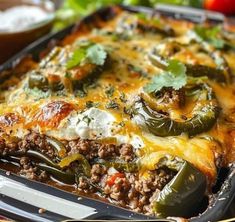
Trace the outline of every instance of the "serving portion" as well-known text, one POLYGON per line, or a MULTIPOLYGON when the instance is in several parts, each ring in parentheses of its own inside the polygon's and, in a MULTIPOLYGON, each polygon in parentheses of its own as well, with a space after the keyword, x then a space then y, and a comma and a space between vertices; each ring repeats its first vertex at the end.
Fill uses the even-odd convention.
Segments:
POLYGON ((235 57, 234 50, 234 33, 221 27, 208 24, 197 25, 186 21, 179 21, 155 15, 127 12, 118 7, 113 7, 110 11, 110 15, 103 19, 94 16, 93 25, 81 23, 77 30, 51 49, 46 50, 39 61, 27 58, 12 71, 12 77, 1 84, 0 123, 1 134, 0 141, 0 167, 31 179, 47 183, 80 194, 102 199, 137 212, 157 216, 176 216, 189 217, 203 211, 213 195, 213 187, 216 183, 219 170, 235 161, 234 126, 235 117, 234 84, 235 57))

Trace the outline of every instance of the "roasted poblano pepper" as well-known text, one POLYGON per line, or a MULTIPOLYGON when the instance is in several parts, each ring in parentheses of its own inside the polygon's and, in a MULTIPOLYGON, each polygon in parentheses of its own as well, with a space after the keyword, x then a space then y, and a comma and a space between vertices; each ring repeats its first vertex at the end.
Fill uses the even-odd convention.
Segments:
POLYGON ((106 161, 101 159, 97 159, 95 162, 105 166, 109 168, 112 167, 116 169, 117 170, 118 170, 131 173, 132 172, 137 172, 139 168, 138 164, 136 163, 138 162, 126 162, 118 160, 110 160, 106 161))
MULTIPOLYGON (((203 48, 203 50, 215 61, 216 67, 216 68, 211 67, 203 65, 199 65, 185 64, 186 68, 186 72, 188 76, 197 77, 207 76, 208 78, 216 81, 222 83, 227 83, 230 81, 231 77, 230 69, 227 62, 223 56, 217 51, 211 51, 207 50, 207 47, 203 48)), ((165 48, 164 53, 160 52, 160 47, 156 47, 150 52, 149 57, 149 58, 153 65, 154 65, 161 69, 166 69, 168 62, 167 58, 172 56, 177 52, 181 50, 182 45, 178 43, 174 42, 167 42, 165 48)))
POLYGON ((85 157, 81 154, 77 153, 73 154, 70 154, 72 155, 67 156, 60 161, 59 165, 61 168, 68 167, 72 162, 77 161, 81 164, 84 175, 87 175, 85 176, 90 177, 91 175, 91 167, 89 163, 85 157))
POLYGON ((60 181, 61 181, 67 184, 74 184, 75 182, 75 174, 68 172, 63 171, 60 169, 50 166, 47 165, 42 163, 41 163, 37 164, 37 166, 38 168, 47 172, 60 181))
POLYGON ((186 217, 191 215, 195 209, 195 208, 199 207, 202 200, 205 194, 207 184, 206 177, 202 172, 197 169, 190 163, 186 161, 175 157, 167 156, 162 158, 157 165, 157 168, 162 167, 167 167, 172 170, 177 171, 177 173, 169 183, 160 191, 152 205, 154 211, 156 215, 164 217, 171 216, 175 216, 186 217))
POLYGON ((169 26, 165 25, 167 24, 162 25, 157 19, 158 18, 148 18, 148 16, 144 14, 139 14, 135 16, 131 15, 127 15, 120 20, 117 27, 116 32, 117 37, 120 39, 124 40, 128 40, 134 36, 134 33, 139 31, 144 33, 148 33, 159 34, 165 36, 174 36, 175 34, 174 30, 169 26))
POLYGON ((34 150, 30 150, 32 149, 25 151, 12 151, 8 152, 5 156, 21 157, 25 156, 34 158, 39 162, 47 164, 47 165, 55 168, 59 168, 59 166, 48 157, 44 154, 41 153, 41 152, 34 150))
MULTIPOLYGON (((31 89, 36 88, 45 91, 49 90, 55 92, 65 89, 69 92, 72 92, 77 90, 81 90, 82 85, 90 79, 94 79, 96 77, 106 68, 108 59, 107 52, 102 48, 105 55, 104 62, 101 64, 92 63, 89 59, 86 58, 86 54, 84 50, 84 64, 78 59, 82 55, 76 55, 76 52, 80 52, 79 48, 74 51, 71 58, 70 57, 71 51, 72 49, 57 47, 44 59, 43 59, 37 71, 29 73, 28 78, 28 84, 27 86, 31 89), (50 69, 53 74, 48 74, 47 69, 50 69), (60 69, 57 68, 60 67, 60 69)), ((80 49, 83 50, 83 48, 80 49)))
POLYGON ((201 99, 202 104, 200 108, 194 109, 192 117, 186 120, 178 121, 171 119, 168 114, 163 113, 159 111, 154 110, 148 106, 148 104, 142 99, 138 100, 135 104, 135 115, 139 116, 142 121, 138 121, 140 125, 146 126, 150 132, 157 136, 176 136, 185 133, 191 136, 205 132, 212 128, 218 118, 220 109, 214 96, 212 89, 207 85, 205 84, 201 86, 201 90, 202 95, 206 93, 206 98, 201 99))
POLYGON ((28 87, 31 89, 35 88, 39 89, 43 91, 47 91, 49 88, 49 84, 47 78, 39 73, 40 72, 31 72, 28 78, 28 87))
POLYGON ((66 153, 66 149, 63 143, 56 139, 51 137, 46 137, 46 140, 49 145, 51 145, 58 154, 59 157, 62 158, 64 157, 66 153))

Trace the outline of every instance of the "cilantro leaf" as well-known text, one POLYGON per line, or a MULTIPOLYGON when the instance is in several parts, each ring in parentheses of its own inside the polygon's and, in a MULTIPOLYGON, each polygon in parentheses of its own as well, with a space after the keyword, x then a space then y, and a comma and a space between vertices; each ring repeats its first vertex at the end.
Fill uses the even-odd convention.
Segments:
POLYGON ((94 64, 99 65, 103 65, 107 56, 107 53, 102 45, 98 44, 96 44, 92 46, 87 49, 87 58, 94 64))
POLYGON ((144 91, 148 93, 151 93, 156 92, 160 90, 164 87, 171 87, 177 90, 181 88, 186 85, 187 81, 186 70, 186 68, 184 64, 176 60, 170 60, 166 69, 167 70, 163 72, 158 75, 156 75, 152 78, 151 82, 147 84, 144 88, 144 91))
POLYGON ((80 47, 76 49, 75 50, 72 55, 70 59, 67 61, 66 66, 67 69, 71 69, 75 67, 80 65, 83 61, 86 61, 86 59, 93 64, 99 65, 103 65, 107 56, 107 53, 102 45, 98 44, 85 43, 84 45, 79 45, 80 47))
POLYGON ((79 48, 77 49, 73 52, 72 57, 68 60, 66 64, 66 68, 69 69, 73 68, 79 65, 80 65, 80 64, 86 57, 86 49, 84 48, 79 48))
POLYGON ((170 60, 168 63, 168 65, 166 69, 166 71, 170 73, 175 77, 179 76, 186 73, 186 69, 185 65, 177 60, 170 60))
POLYGON ((201 26, 196 26, 194 29, 194 33, 196 34, 200 41, 205 41, 209 43, 215 47, 216 48, 220 49, 224 47, 225 43, 225 41, 219 37, 220 31, 221 33, 221 28, 220 26, 216 26, 212 28, 211 27, 209 28, 201 26))

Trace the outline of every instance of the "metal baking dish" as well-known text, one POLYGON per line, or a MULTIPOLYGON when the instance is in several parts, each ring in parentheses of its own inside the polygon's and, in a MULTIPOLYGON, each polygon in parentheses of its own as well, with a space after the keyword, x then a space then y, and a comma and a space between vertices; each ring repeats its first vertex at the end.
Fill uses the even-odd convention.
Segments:
MULTIPOLYGON (((85 197, 81 197, 41 183, 29 180, 2 170, 0 170, 0 213, 18 221, 37 221, 44 222, 68 220, 72 218, 82 220, 95 219, 120 219, 125 220, 129 219, 142 221, 147 219, 159 221, 176 221, 172 219, 159 219, 153 218, 140 214, 103 202, 85 197)), ((0 67, 0 81, 8 78, 10 72, 6 72, 13 68, 26 56, 31 55, 36 61, 39 57, 39 54, 50 45, 63 38, 67 35, 85 25, 95 26, 95 21, 97 16, 104 20, 108 20, 114 16, 113 7, 108 7, 99 10, 92 14, 86 17, 76 25, 66 28, 58 33, 47 36, 30 45, 0 67)), ((217 221, 223 217, 235 196, 235 163, 230 165, 227 169, 222 169, 219 173, 219 178, 217 184, 213 189, 214 193, 209 205, 203 213, 190 219, 190 221, 194 222, 217 221)), ((159 11, 143 7, 125 7, 121 6, 125 11, 136 12, 155 13, 159 11)), ((167 16, 178 16, 175 18, 180 18, 179 13, 175 12, 168 12, 167 16)), ((195 22, 200 21, 193 16, 189 18, 195 22)))

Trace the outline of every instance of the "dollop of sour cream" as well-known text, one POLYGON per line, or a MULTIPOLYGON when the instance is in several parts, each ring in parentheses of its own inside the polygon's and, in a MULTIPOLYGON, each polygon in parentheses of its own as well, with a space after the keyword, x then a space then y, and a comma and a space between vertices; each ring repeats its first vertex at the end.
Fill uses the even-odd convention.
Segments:
POLYGON ((48 18, 48 13, 44 10, 39 7, 35 6, 31 6, 23 5, 22 6, 18 6, 10 8, 4 11, 0 11, 0 32, 7 31, 20 31, 25 29, 36 23, 39 23, 48 18))
POLYGON ((140 148, 144 146, 143 142, 139 136, 134 134, 128 135, 123 135, 115 133, 114 129, 116 121, 116 118, 110 113, 106 111, 93 107, 82 113, 73 112, 65 119, 61 123, 57 129, 44 132, 49 136, 51 136, 60 139, 64 139, 71 140, 79 138, 86 139, 102 139, 110 137, 116 138, 118 144, 124 143, 128 143, 132 144, 134 148, 140 148))

